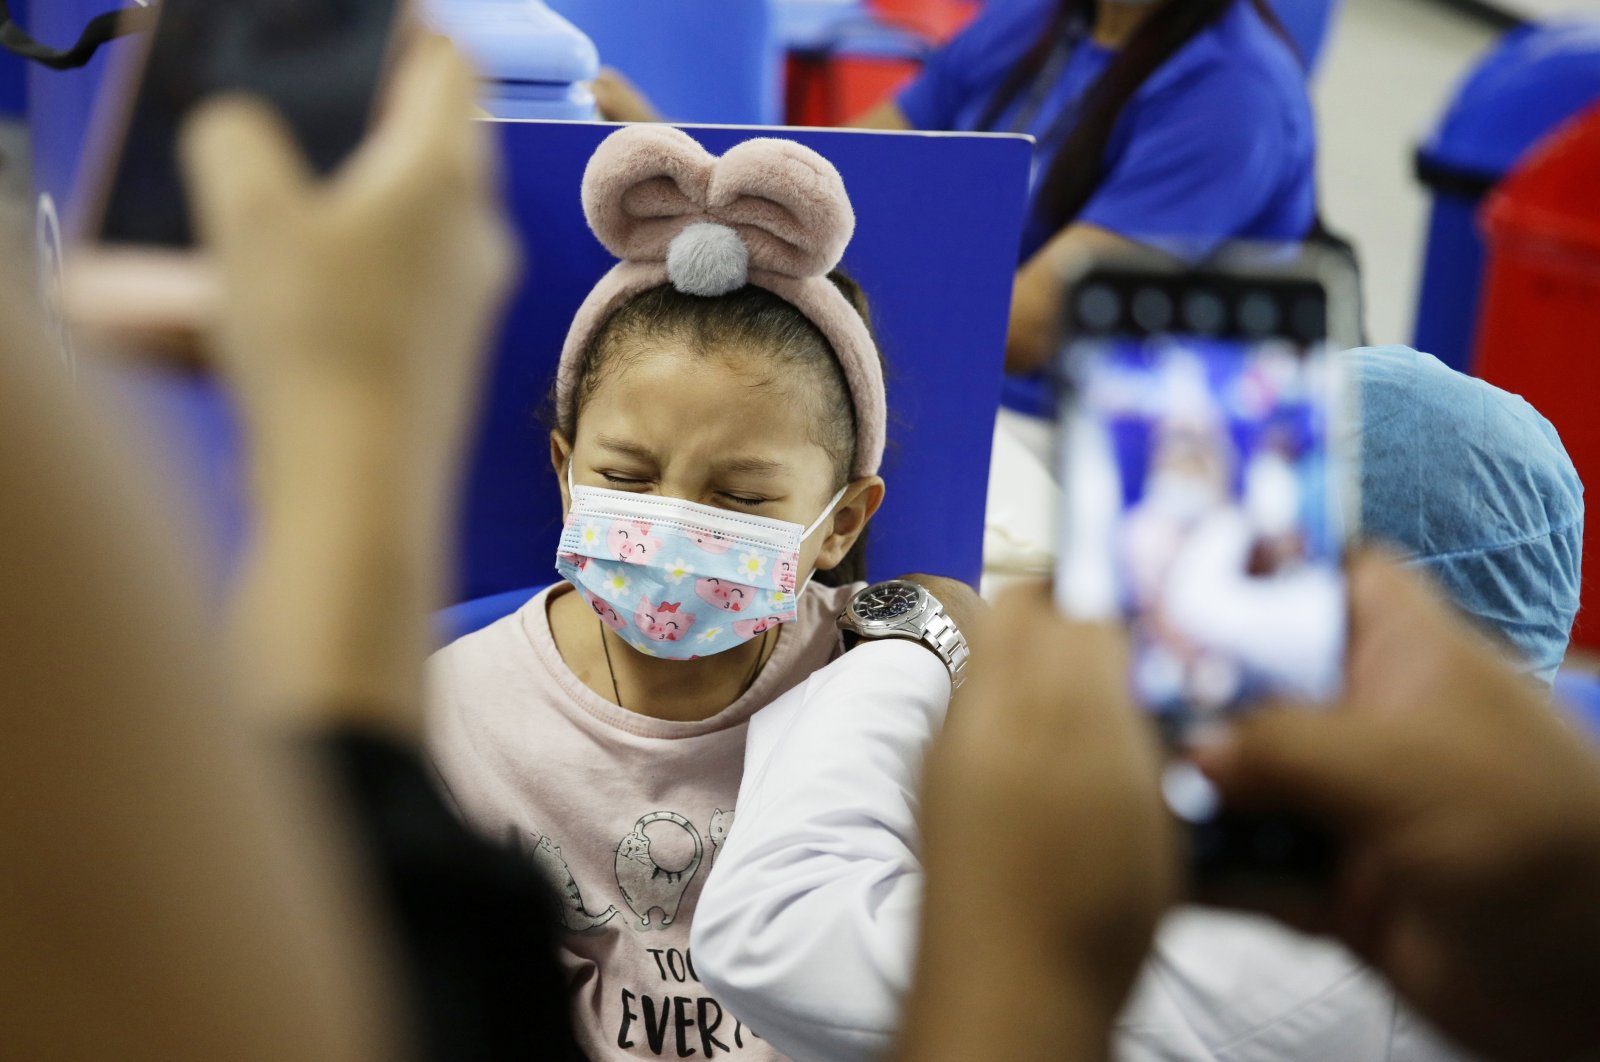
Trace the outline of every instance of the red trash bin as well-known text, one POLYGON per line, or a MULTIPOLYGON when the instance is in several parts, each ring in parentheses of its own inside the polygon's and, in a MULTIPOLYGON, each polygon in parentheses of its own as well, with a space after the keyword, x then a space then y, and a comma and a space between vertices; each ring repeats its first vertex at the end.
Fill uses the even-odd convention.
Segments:
MULTIPOLYGON (((1600 484, 1600 105, 1560 127, 1532 151, 1486 203, 1480 216, 1489 249, 1475 360, 1479 376, 1526 399, 1554 424, 1584 484, 1600 484)), ((1600 552, 1600 519, 1585 519, 1581 608, 1573 644, 1600 652, 1600 552)))

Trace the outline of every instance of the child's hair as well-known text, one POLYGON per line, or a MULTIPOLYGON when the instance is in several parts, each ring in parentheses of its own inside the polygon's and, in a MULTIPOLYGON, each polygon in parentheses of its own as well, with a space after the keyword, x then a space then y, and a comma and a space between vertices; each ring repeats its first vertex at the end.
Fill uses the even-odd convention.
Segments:
MULTIPOLYGON (((858 455, 855 405, 843 370, 826 336, 801 310, 777 295, 752 283, 720 296, 706 297, 680 292, 668 283, 640 292, 613 311, 595 331, 579 356, 571 412, 563 413, 551 398, 560 430, 570 439, 575 438, 578 416, 602 382, 633 355, 669 338, 696 356, 713 356, 732 351, 759 352, 801 381, 801 392, 810 400, 814 442, 827 452, 835 469, 830 492, 847 484, 858 455)), ((818 571, 816 578, 821 585, 838 586, 865 579, 865 530, 847 556, 831 571, 818 571)), ((870 309, 860 285, 838 268, 827 276, 871 330, 870 309)))

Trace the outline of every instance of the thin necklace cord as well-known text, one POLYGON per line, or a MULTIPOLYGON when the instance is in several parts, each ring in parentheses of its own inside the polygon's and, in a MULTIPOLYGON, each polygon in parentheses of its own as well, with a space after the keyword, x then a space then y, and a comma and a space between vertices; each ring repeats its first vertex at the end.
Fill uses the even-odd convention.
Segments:
MULTIPOLYGON (((768 636, 774 628, 770 628, 761 634, 762 642, 749 673, 743 683, 735 700, 744 696, 752 686, 766 658, 769 640, 768 636)), ((613 690, 613 701, 620 707, 625 707, 622 703, 608 641, 605 636, 605 628, 603 623, 597 619, 597 627, 613 690)))

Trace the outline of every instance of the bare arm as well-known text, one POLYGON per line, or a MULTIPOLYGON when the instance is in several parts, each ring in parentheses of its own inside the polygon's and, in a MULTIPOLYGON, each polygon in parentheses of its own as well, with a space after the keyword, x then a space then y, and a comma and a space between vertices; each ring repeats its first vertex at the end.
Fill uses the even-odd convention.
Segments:
POLYGON ((473 74, 446 44, 422 41, 397 76, 384 124, 331 182, 314 182, 276 116, 249 102, 219 103, 197 121, 186 144, 204 231, 225 276, 225 318, 216 343, 225 374, 250 427, 252 472, 261 525, 236 604, 235 650, 259 707, 290 728, 362 721, 414 740, 420 732, 421 666, 431 645, 427 617, 441 602, 443 553, 470 412, 474 408, 489 331, 507 290, 513 253, 492 187, 487 125, 471 120, 473 74))
POLYGON ((1012 373, 1031 372, 1042 368, 1053 354, 1060 339, 1059 320, 1064 278, 1074 266, 1096 255, 1129 251, 1141 245, 1108 230, 1087 224, 1073 224, 1064 229, 1041 248, 1018 270, 1014 283, 1005 357, 1005 371, 1012 373))
POLYGON ((0 670, 4 683, 0 728, 0 911, 0 1019, 7 1057, 34 1059, 363 1060, 388 1056, 386 1034, 396 1023, 380 1004, 381 983, 362 910, 322 823, 304 805, 303 783, 253 744, 249 726, 231 707, 175 528, 163 521, 159 485, 130 459, 127 439, 111 439, 100 416, 50 373, 54 360, 16 339, 22 314, 11 307, 0 359, 0 582, 0 670))
POLYGON ((449 46, 425 41, 402 66, 386 125, 333 184, 312 186, 272 117, 251 104, 214 105, 186 137, 188 172, 226 293, 218 352, 247 419, 263 530, 240 606, 247 684, 233 685, 196 604, 177 528, 164 525, 160 491, 88 409, 47 374, 48 360, 34 350, 0 347, 0 543, 0 663, 6 710, 0 712, 0 906, 0 1018, 6 1053, 29 1059, 359 1060, 395 1057, 403 1034, 366 909, 313 780, 289 769, 288 754, 263 756, 260 717, 236 711, 248 699, 275 710, 269 744, 345 721, 377 724, 403 735, 414 730, 425 611, 438 577, 438 531, 486 328, 504 285, 508 251, 491 209, 481 127, 466 120, 473 80, 449 46))

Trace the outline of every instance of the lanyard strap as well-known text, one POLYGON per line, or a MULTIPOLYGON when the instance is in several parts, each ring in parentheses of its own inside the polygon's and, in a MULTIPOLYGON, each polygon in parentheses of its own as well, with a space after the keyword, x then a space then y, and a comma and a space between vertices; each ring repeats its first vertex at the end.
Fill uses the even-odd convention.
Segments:
POLYGON ((86 24, 75 44, 67 49, 50 48, 33 38, 12 19, 7 0, 0 0, 0 46, 13 53, 55 70, 73 69, 87 65, 101 45, 116 37, 146 29, 153 25, 156 12, 153 8, 135 7, 99 14, 86 24))
POLYGON ((1043 67, 1030 86, 1028 95, 1023 101, 1011 123, 1011 132, 1025 133, 1052 90, 1064 66, 1078 42, 1078 33, 1070 31, 1057 42, 1043 67))

